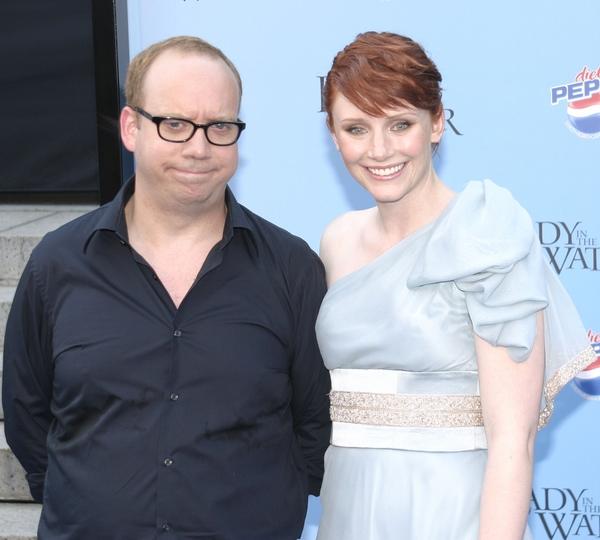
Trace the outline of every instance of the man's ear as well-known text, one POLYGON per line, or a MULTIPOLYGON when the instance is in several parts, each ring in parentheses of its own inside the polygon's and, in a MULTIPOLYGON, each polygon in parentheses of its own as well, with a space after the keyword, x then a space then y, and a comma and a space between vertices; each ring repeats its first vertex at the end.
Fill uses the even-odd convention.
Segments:
POLYGON ((135 152, 135 146, 139 125, 138 126, 139 119, 136 112, 130 106, 125 106, 120 113, 120 119, 119 119, 121 139, 125 148, 131 152, 135 152))

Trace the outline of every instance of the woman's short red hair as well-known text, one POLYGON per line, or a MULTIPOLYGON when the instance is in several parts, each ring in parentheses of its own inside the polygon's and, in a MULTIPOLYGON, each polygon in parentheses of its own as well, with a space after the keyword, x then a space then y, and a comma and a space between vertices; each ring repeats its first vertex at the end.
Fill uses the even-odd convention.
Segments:
POLYGON ((443 111, 440 85, 442 78, 435 64, 427 55, 422 47, 410 38, 389 32, 370 32, 361 33, 335 57, 324 86, 324 105, 327 116, 327 125, 332 129, 332 105, 337 92, 342 94, 359 109, 372 116, 379 117, 384 115, 384 110, 399 107, 411 106, 430 111, 435 118, 443 111))

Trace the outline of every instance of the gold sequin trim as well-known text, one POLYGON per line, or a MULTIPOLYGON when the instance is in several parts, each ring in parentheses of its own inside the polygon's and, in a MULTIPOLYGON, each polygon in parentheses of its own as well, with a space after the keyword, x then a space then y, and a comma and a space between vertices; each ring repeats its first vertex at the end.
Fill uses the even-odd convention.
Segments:
POLYGON ((552 414, 554 407, 554 399, 561 389, 581 371, 596 360, 597 356, 591 346, 576 355, 570 362, 561 366, 553 376, 548 380, 544 386, 543 393, 545 400, 545 405, 540 414, 538 425, 538 430, 546 426, 552 414))
MULTIPOLYGON (((332 421, 359 424, 406 427, 483 427, 480 396, 475 395, 390 394, 336 391, 331 391, 330 396, 330 412, 332 421)), ((581 371, 596 360, 597 356, 592 348, 588 347, 559 369, 546 383, 543 390, 545 404, 539 416, 538 430, 546 426, 554 410, 554 399, 563 387, 581 371)))
POLYGON ((475 395, 388 394, 336 391, 332 391, 330 395, 331 406, 330 411, 332 421, 349 423, 388 426, 413 427, 478 427, 483 426, 480 397, 475 395))

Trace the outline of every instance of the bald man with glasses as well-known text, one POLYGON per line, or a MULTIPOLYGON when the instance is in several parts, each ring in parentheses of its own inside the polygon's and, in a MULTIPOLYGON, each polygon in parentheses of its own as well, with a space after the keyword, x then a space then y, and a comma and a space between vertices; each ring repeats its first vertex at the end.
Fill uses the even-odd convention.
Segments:
POLYGON ((142 51, 130 64, 126 89, 127 104, 120 116, 122 143, 135 155, 136 171, 112 202, 47 235, 35 249, 21 279, 8 321, 5 341, 3 394, 7 439, 25 469, 33 497, 44 504, 39 529, 39 540, 153 539, 286 540, 300 537, 309 493, 319 494, 323 470, 323 455, 329 441, 328 398, 330 383, 316 344, 314 323, 326 286, 321 262, 305 243, 238 204, 227 185, 238 167, 238 140, 246 125, 239 119, 242 84, 236 68, 220 50, 197 38, 183 36, 165 40, 142 51))

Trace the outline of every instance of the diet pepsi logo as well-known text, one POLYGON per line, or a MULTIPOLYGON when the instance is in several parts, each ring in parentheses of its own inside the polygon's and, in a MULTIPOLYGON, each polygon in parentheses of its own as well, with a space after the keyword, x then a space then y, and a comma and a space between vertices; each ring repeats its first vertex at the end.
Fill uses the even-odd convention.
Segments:
POLYGON ((567 127, 580 138, 592 139, 600 138, 600 66, 595 70, 591 70, 585 65, 582 70, 576 75, 574 82, 556 86, 551 88, 551 104, 556 105, 562 102, 567 102, 567 127))
POLYGON ((584 370, 577 375, 573 381, 574 386, 577 392, 584 398, 590 400, 600 400, 600 333, 589 330, 588 337, 596 355, 596 360, 584 370))

